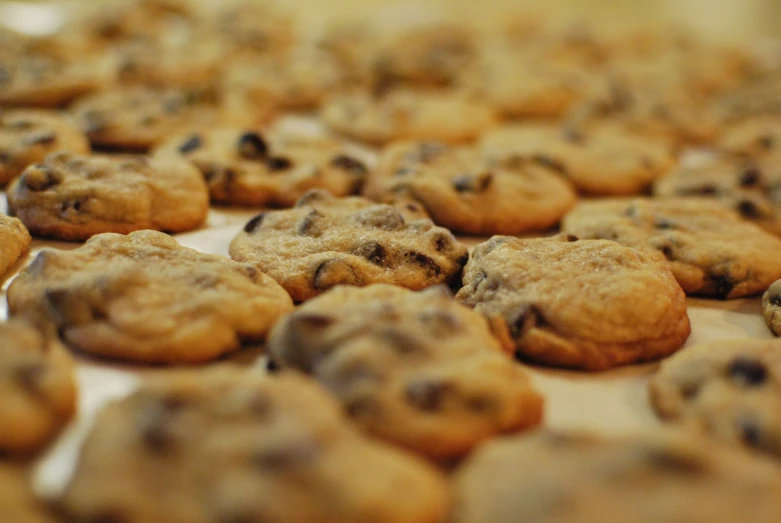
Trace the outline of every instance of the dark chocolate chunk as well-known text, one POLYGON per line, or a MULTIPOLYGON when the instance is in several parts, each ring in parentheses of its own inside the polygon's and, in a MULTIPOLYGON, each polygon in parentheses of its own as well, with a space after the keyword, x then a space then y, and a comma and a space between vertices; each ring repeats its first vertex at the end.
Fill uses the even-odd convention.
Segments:
POLYGON ((300 222, 297 227, 297 234, 304 236, 314 237, 318 237, 323 233, 322 220, 324 216, 320 211, 313 209, 300 222))
POLYGON ((63 215, 68 214, 72 211, 76 212, 80 212, 82 208, 89 198, 87 197, 82 197, 78 198, 72 199, 67 199, 62 202, 60 209, 60 214, 63 215))
POLYGON ((686 187, 682 187, 677 190, 680 195, 715 195, 718 191, 717 187, 711 184, 703 184, 701 185, 692 186, 686 187))
POLYGON ((237 149, 240 156, 246 159, 253 160, 263 159, 267 157, 268 153, 268 146, 260 134, 253 132, 246 132, 239 137, 237 145, 237 149))
POLYGON ((453 390, 453 386, 445 382, 441 382, 422 380, 417 380, 408 384, 405 390, 405 395, 407 400, 411 405, 420 410, 430 412, 437 411, 441 409, 446 398, 453 390))
POLYGON ((152 452, 161 453, 171 450, 175 443, 176 436, 173 425, 177 413, 186 405, 185 401, 179 398, 171 397, 158 402, 154 402, 148 405, 142 410, 139 421, 141 438, 145 446, 152 452))
POLYGON ((303 207, 309 205, 314 202, 320 201, 324 201, 330 198, 330 194, 325 191, 316 189, 313 189, 302 195, 296 203, 294 207, 303 207))
POLYGON ((271 374, 277 372, 279 369, 279 364, 274 361, 273 359, 269 358, 268 357, 266 364, 266 368, 267 372, 271 374))
POLYGON ((276 157, 271 157, 267 159, 266 163, 270 171, 282 171, 290 169, 293 165, 293 163, 290 159, 285 157, 278 156, 276 157))
POLYGON ((767 135, 759 138, 758 143, 763 149, 767 150, 772 149, 774 145, 775 139, 772 135, 767 135))
POLYGON ((567 234, 566 237, 566 241, 568 242, 572 242, 579 241, 579 237, 573 234, 567 234))
POLYGON ((358 222, 365 226, 374 227, 389 230, 397 230, 405 226, 405 219, 398 209, 388 205, 379 205, 367 208, 359 212, 356 218, 358 222))
POLYGON ((368 170, 364 163, 357 160, 346 155, 338 155, 332 159, 331 164, 333 166, 344 170, 356 176, 362 176, 367 174, 368 170))
POLYGON ((41 164, 30 167, 22 176, 21 181, 28 190, 36 192, 44 191, 60 183, 62 179, 60 175, 45 165, 41 164))
POLYGON ((661 246, 660 250, 665 257, 666 259, 671 261, 675 259, 675 256, 673 248, 669 245, 666 245, 662 247, 661 246))
POLYGON ((321 263, 315 270, 313 276, 313 284, 314 288, 321 291, 326 290, 338 284, 355 285, 361 285, 362 280, 352 266, 344 260, 337 259, 333 259, 321 263))
POLYGON ((741 216, 748 219, 758 219, 762 215, 761 211, 757 205, 753 202, 749 200, 740 200, 737 205, 737 209, 741 216))
POLYGON ((427 277, 432 278, 440 275, 442 271, 441 267, 432 259, 424 254, 416 251, 411 251, 406 253, 405 254, 405 259, 410 262, 423 268, 427 277))
POLYGON ((179 147, 179 153, 186 154, 196 150, 201 147, 203 143, 202 139, 199 134, 195 134, 190 137, 183 143, 179 147))
POLYGON ((352 251, 352 254, 363 257, 374 264, 381 267, 386 265, 387 259, 387 251, 383 246, 375 242, 370 242, 361 245, 352 251))
POLYGON ((756 420, 746 418, 742 418, 737 421, 740 437, 744 444, 752 448, 760 448, 762 432, 756 420))
POLYGON ((780 294, 776 294, 774 295, 769 297, 769 303, 774 306, 779 307, 781 307, 781 296, 780 294))
POLYGON ((533 162, 537 164, 552 170, 566 176, 567 170, 566 166, 562 163, 549 156, 542 154, 537 154, 531 157, 533 162))
POLYGON ((453 246, 454 240, 453 238, 445 234, 438 234, 435 239, 435 249, 439 252, 443 252, 449 250, 453 246))
POLYGON ((761 385, 766 382, 768 374, 767 369, 763 363, 749 357, 739 356, 732 361, 728 367, 728 374, 733 381, 743 386, 752 387, 761 385))
POLYGON ((532 305, 524 305, 511 317, 509 323, 510 333, 512 337, 517 339, 522 338, 527 330, 545 324, 544 318, 540 310, 536 307, 532 305))
POLYGON ((740 175, 739 182, 740 186, 745 187, 750 187, 755 186, 759 182, 760 178, 760 171, 755 168, 748 168, 740 175))
POLYGON ((251 234, 257 230, 261 226, 262 222, 265 217, 265 213, 260 213, 251 219, 247 222, 244 228, 244 232, 251 234))
POLYGON ((452 181, 454 188, 459 192, 483 192, 489 188, 493 181, 493 175, 490 173, 481 173, 477 175, 470 175, 468 174, 455 177, 452 181))
POLYGON ((714 291, 714 296, 721 299, 726 299, 734 287, 735 283, 727 276, 721 275, 716 276, 711 276, 710 279, 712 281, 715 288, 714 291))
POLYGON ((434 159, 445 152, 448 148, 444 144, 436 142, 423 142, 418 148, 415 158, 418 162, 426 163, 434 159))
POLYGON ((654 223, 654 227, 658 229, 673 229, 677 227, 674 222, 664 217, 660 217, 655 219, 654 223))

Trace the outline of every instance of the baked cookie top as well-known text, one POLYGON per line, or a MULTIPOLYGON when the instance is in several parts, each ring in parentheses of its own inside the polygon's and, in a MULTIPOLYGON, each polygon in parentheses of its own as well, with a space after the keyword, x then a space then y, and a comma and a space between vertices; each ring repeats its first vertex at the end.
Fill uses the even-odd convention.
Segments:
POLYGON ((716 200, 726 207, 733 210, 743 218, 756 224, 771 233, 781 236, 781 152, 770 152, 755 158, 719 154, 701 161, 679 164, 666 176, 656 181, 653 188, 654 197, 700 197, 716 200))
POLYGON ((86 156, 67 153, 57 153, 47 157, 42 163, 29 166, 9 187, 7 192, 9 208, 23 221, 33 234, 65 240, 84 240, 95 234, 106 232, 126 233, 142 229, 151 229, 178 232, 195 229, 203 223, 208 211, 208 190, 201 174, 191 165, 180 159, 152 159, 142 156, 86 156))
POLYGON ((472 99, 456 91, 420 91, 398 88, 377 95, 359 92, 336 96, 324 103, 321 112, 321 119, 332 129, 352 138, 378 145, 399 139, 424 140, 438 140, 446 142, 461 142, 472 141, 496 122, 493 109, 484 102, 472 99))
POLYGON ((363 193, 372 199, 389 202, 402 199, 411 199, 421 203, 436 223, 455 231, 474 234, 519 234, 547 229, 556 225, 563 215, 575 204, 576 196, 573 187, 552 166, 535 158, 509 157, 501 159, 487 158, 474 148, 449 146, 435 142, 405 142, 391 145, 383 151, 376 169, 369 176, 363 193))
POLYGON ((19 219, 0 213, 0 277, 4 276, 27 249, 31 242, 31 237, 28 231, 24 225, 19 219))
POLYGON ((333 139, 294 134, 289 132, 261 131, 255 128, 234 127, 193 132, 172 137, 158 146, 153 154, 158 158, 185 158, 199 169, 209 187, 211 199, 217 202, 244 205, 263 205, 275 207, 290 207, 309 190, 319 188, 338 196, 354 194, 362 185, 368 169, 362 161, 349 154, 343 144, 333 139))
POLYGON ((446 483, 438 471, 419 459, 361 436, 345 421, 338 404, 321 387, 294 373, 269 379, 256 371, 222 368, 202 372, 172 373, 147 381, 137 393, 110 405, 101 413, 88 437, 71 483, 58 502, 69 518, 78 521, 95 521, 109 516, 126 521, 164 521, 172 523, 204 523, 216 521, 246 521, 319 523, 375 521, 379 523, 437 523, 444 520, 449 503, 446 483))
POLYGON ((658 414, 665 420, 690 425, 721 441, 766 453, 781 459, 781 340, 742 339, 713 341, 687 348, 665 361, 649 383, 651 401, 658 414))
POLYGON ((268 348, 271 367, 296 369, 310 374, 335 394, 352 420, 368 433, 433 458, 452 458, 465 454, 481 442, 499 433, 518 431, 541 422, 543 398, 533 390, 524 370, 505 354, 480 315, 456 303, 447 288, 437 287, 418 292, 387 284, 376 284, 361 288, 340 285, 307 302, 277 324, 269 337, 268 348))
POLYGON ((764 292, 770 284, 781 277, 781 241, 753 224, 743 220, 717 202, 699 198, 672 198, 662 200, 632 199, 582 203, 567 215, 562 222, 562 230, 582 238, 598 238, 611 240, 666 260, 679 283, 686 293, 721 298, 736 298, 764 292))
POLYGON ((270 278, 248 264, 237 263, 216 255, 205 254, 181 246, 168 235, 153 231, 139 231, 126 236, 108 233, 94 236, 82 246, 70 251, 45 250, 13 281, 8 290, 9 313, 16 316, 28 315, 54 324, 69 345, 88 354, 147 363, 201 363, 238 349, 242 341, 262 339, 277 319, 292 309, 290 297, 270 278))
POLYGON ((164 89, 145 86, 127 86, 86 96, 71 105, 70 110, 80 129, 86 133, 93 145, 130 150, 145 150, 171 135, 189 128, 231 124, 242 125, 246 117, 229 113, 218 96, 213 93, 179 89, 164 89))
POLYGON ((531 436, 499 438, 484 445, 455 472, 453 523, 515 523, 520 521, 586 523, 597 521, 608 523, 659 523, 675 521, 682 523, 771 523, 781 518, 781 507, 777 495, 781 482, 781 475, 775 465, 745 453, 693 435, 671 432, 652 432, 644 435, 604 438, 595 435, 542 431, 531 436))
POLYGON ((250 220, 230 245, 230 256, 235 260, 252 264, 279 282, 297 302, 309 299, 338 284, 362 286, 374 283, 391 283, 416 290, 436 284, 452 282, 457 279, 468 257, 467 249, 446 229, 434 226, 417 204, 400 207, 376 203, 361 197, 336 198, 322 190, 313 190, 302 197, 293 209, 265 212, 250 220))
POLYGON ((649 188, 654 180, 664 175, 673 166, 673 157, 668 143, 662 140, 653 140, 646 136, 631 132, 626 126, 605 123, 600 125, 591 125, 584 129, 572 130, 552 124, 527 124, 506 126, 487 133, 482 137, 482 146, 486 154, 499 157, 506 156, 534 157, 560 170, 575 186, 579 192, 594 195, 626 195, 637 194, 649 188))
POLYGON ((38 110, 8 110, 0 112, 0 184, 7 183, 17 176, 30 164, 42 161, 49 154, 56 151, 66 151, 78 154, 87 154, 90 150, 89 142, 83 133, 63 115, 57 113, 38 110))
POLYGON ((463 285, 455 298, 485 316, 504 345, 520 358, 544 364, 593 370, 602 370, 620 365, 657 359, 678 350, 691 332, 684 294, 663 261, 654 256, 608 241, 579 239, 568 234, 550 238, 526 240, 503 236, 496 236, 475 248, 464 270, 463 285))
POLYGON ((0 405, 0 452, 16 455, 34 452, 50 441, 76 413, 77 392, 71 359, 54 334, 47 335, 23 321, 12 320, 7 322, 0 322, 0 405))

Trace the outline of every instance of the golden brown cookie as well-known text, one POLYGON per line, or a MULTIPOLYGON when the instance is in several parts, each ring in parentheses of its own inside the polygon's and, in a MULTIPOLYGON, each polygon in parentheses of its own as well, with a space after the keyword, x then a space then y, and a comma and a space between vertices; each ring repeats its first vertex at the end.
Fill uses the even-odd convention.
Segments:
POLYGON ((781 278, 781 241, 753 224, 743 220, 717 202, 693 198, 672 198, 661 200, 640 199, 612 200, 580 204, 562 220, 562 230, 582 238, 609 239, 652 255, 661 260, 665 259, 685 293, 725 299, 749 296, 764 292, 771 283, 781 278))
POLYGON ((95 236, 82 246, 70 251, 45 250, 13 281, 8 290, 9 312, 15 316, 30 316, 54 324, 68 344, 79 350, 90 354, 145 363, 201 363, 238 349, 242 341, 261 340, 277 319, 292 309, 291 299, 278 284, 252 266, 183 247, 168 235, 153 231, 139 231, 129 235, 103 234, 95 236))
POLYGON ((5 275, 27 249, 32 241, 29 233, 23 224, 19 219, 0 213, 0 276, 5 275))
POLYGON ((86 442, 72 480, 58 502, 69 521, 106 521, 109 517, 128 523, 195 523, 251 521, 270 523, 441 523, 449 506, 448 487, 440 473, 422 460, 360 435, 346 422, 339 406, 324 390, 306 378, 292 374, 269 378, 257 372, 235 368, 220 368, 203 372, 169 373, 150 380, 131 396, 108 406, 100 415, 86 442))
POLYGON ((478 314, 456 303, 447 288, 437 287, 418 292, 391 285, 377 284, 362 288, 339 286, 309 301, 277 324, 269 337, 268 348, 271 365, 275 368, 292 368, 310 374, 335 394, 352 420, 368 433, 433 458, 442 459, 464 455, 481 442, 497 434, 519 431, 540 423, 542 416, 542 397, 531 387, 528 375, 503 352, 500 343, 493 337, 486 321, 478 314))
POLYGON ((763 295, 762 300, 762 313, 768 326, 774 334, 781 335, 781 280, 778 280, 770 285, 767 290, 763 295))
POLYGON ((457 279, 468 257, 467 249, 446 229, 434 226, 417 205, 399 208, 358 197, 336 198, 323 191, 313 190, 302 197, 293 209, 266 212, 254 217, 230 244, 230 255, 235 260, 252 264, 278 281, 297 302, 309 299, 339 284, 362 286, 374 283, 390 283, 417 290, 436 284, 452 282, 457 279))
POLYGON ((504 345, 522 358, 544 364, 593 370, 602 370, 621 365, 657 359, 675 352, 684 344, 690 332, 684 293, 663 261, 654 256, 609 241, 581 240, 568 234, 550 238, 525 240, 504 236, 496 236, 475 248, 464 270, 463 286, 455 298, 485 316, 504 345))

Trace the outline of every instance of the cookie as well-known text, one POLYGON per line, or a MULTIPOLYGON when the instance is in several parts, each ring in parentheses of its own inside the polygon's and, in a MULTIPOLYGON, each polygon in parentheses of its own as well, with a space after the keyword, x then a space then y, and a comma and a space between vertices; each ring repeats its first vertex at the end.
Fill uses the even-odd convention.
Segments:
POLYGON ((19 219, 0 213, 0 276, 6 274, 28 248, 31 242, 30 234, 23 224, 19 219))
POLYGON ((212 201, 230 204, 281 207, 290 207, 304 194, 311 189, 320 188, 338 196, 353 194, 360 188, 368 172, 367 166, 360 160, 350 155, 342 144, 335 140, 277 131, 262 132, 254 128, 219 128, 172 137, 156 148, 154 155, 160 158, 186 159, 198 168, 208 185, 212 201))
POLYGON ((71 106, 70 110, 79 128, 85 132, 93 145, 128 150, 145 150, 173 134, 191 127, 210 127, 231 121, 242 126, 244 119, 231 119, 221 101, 212 93, 178 89, 163 89, 140 86, 128 86, 83 97, 71 106))
POLYGON ((666 174, 673 165, 673 158, 669 145, 663 141, 654 141, 645 136, 634 134, 624 127, 606 124, 590 126, 585 130, 571 130, 551 124, 523 124, 503 127, 484 135, 482 141, 483 151, 492 156, 512 156, 533 157, 556 168, 575 185, 579 192, 592 195, 628 195, 640 193, 648 189, 654 180, 666 174))
POLYGON ((70 251, 43 250, 7 289, 10 315, 25 315, 53 323, 69 345, 88 354, 147 363, 201 363, 238 349, 241 342, 262 339, 277 319, 292 309, 290 297, 271 279, 250 265, 237 263, 216 255, 205 254, 181 246, 168 235, 153 231, 139 231, 126 236, 108 233, 95 236, 82 246, 70 251))
POLYGON ((453 523, 512 523, 523 522, 550 523, 592 523, 596 521, 604 523, 731 523, 738 521, 749 523, 771 523, 781 519, 781 506, 777 494, 781 485, 781 474, 774 465, 743 452, 694 436, 672 432, 652 432, 642 435, 607 438, 589 434, 542 431, 531 436, 495 439, 482 447, 455 473, 453 523))
POLYGON ((690 347, 663 362, 659 370, 650 380, 649 387, 651 401, 658 415, 665 420, 692 426, 721 441, 781 458, 781 340, 744 339, 740 340, 719 340, 690 347))
POLYGON ((339 399, 348 415, 358 426, 368 433, 432 458, 445 459, 464 455, 481 442, 497 434, 519 431, 540 423, 543 399, 531 386, 527 374, 506 355, 480 315, 454 302, 449 291, 443 286, 416 292, 396 286, 377 284, 362 288, 343 286, 337 287, 307 302, 277 324, 269 337, 268 348, 271 366, 281 369, 292 368, 310 374, 327 387, 339 399))
POLYGON ((434 225, 415 204, 410 209, 375 203, 361 197, 336 198, 323 191, 313 190, 302 197, 292 209, 261 213, 249 221, 231 244, 229 252, 234 260, 252 264, 279 282, 297 302, 309 299, 339 284, 362 286, 374 283, 390 283, 417 290, 436 284, 452 282, 457 279, 468 257, 467 249, 448 230, 434 225))
POLYGON ((672 198, 663 200, 633 199, 582 203, 562 219, 562 230, 584 239, 592 238, 609 239, 666 261, 685 293, 723 299, 749 296, 764 292, 770 284, 781 277, 781 241, 753 224, 745 221, 718 203, 700 198, 672 198))
POLYGON ((0 452, 14 454, 28 454, 39 449, 53 438, 74 415, 76 410, 77 394, 72 361, 54 335, 47 335, 24 322, 17 320, 6 322, 0 322, 0 393, 3 399, 0 403, 0 452))
POLYGON ((81 131, 65 117, 53 112, 30 110, 8 110, 0 113, 0 185, 7 183, 17 176, 30 164, 42 161, 49 154, 56 151, 66 151, 78 154, 85 154, 90 152, 89 142, 81 131))
POLYGON ((195 229, 203 223, 208 213, 208 190, 200 173, 191 165, 179 159, 152 159, 142 156, 86 156, 67 153, 57 153, 47 157, 42 163, 30 165, 9 187, 7 193, 9 207, 25 224, 34 235, 66 240, 85 240, 93 235, 105 232, 125 233, 145 229, 179 232, 195 229))
POLYGON ((36 499, 30 480, 24 468, 18 464, 12 463, 0 462, 0 520, 9 522, 32 523, 56 523, 58 520, 41 501, 36 499))
POLYGON ((575 204, 576 194, 569 182, 551 165, 534 158, 510 157, 502 159, 486 158, 475 148, 455 147, 433 142, 405 142, 389 146, 383 151, 376 169, 370 174, 364 190, 365 195, 375 200, 388 202, 400 199, 412 199, 423 205, 435 223, 463 233, 488 235, 495 234, 519 234, 547 229, 556 225, 564 214, 575 204))
POLYGON ((464 270, 463 286, 456 296, 457 300, 485 316, 504 345, 521 359, 551 365, 597 371, 621 365, 658 359, 679 349, 689 336, 690 330, 684 294, 663 261, 654 256, 605 240, 581 240, 569 234, 550 238, 525 240, 503 236, 496 236, 475 248, 464 270))
POLYGON ((743 218, 756 224, 771 233, 781 236, 781 153, 769 153, 754 159, 746 157, 722 154, 692 162, 682 162, 666 176, 656 181, 653 188, 653 195, 658 198, 679 197, 698 197, 712 199, 733 210, 743 218))
POLYGON ((379 145, 398 139, 425 140, 437 140, 447 142, 464 142, 473 140, 495 123, 495 113, 485 102, 472 99, 457 92, 430 92, 395 89, 377 96, 364 93, 356 93, 337 96, 325 102, 321 112, 322 121, 334 130, 352 138, 379 145))
POLYGON ((251 521, 273 523, 362 523, 438 523, 444 520, 449 504, 447 486, 440 473, 423 461, 360 435, 347 424, 337 402, 313 382, 293 374, 272 378, 237 368, 223 368, 204 372, 170 373, 147 382, 136 394, 108 406, 99 416, 86 441, 72 480, 57 503, 69 521, 100 521, 192 523, 251 521))
POLYGON ((769 328, 777 335, 781 335, 781 314, 778 313, 781 311, 781 285, 780 280, 770 285, 762 298, 762 313, 769 328))

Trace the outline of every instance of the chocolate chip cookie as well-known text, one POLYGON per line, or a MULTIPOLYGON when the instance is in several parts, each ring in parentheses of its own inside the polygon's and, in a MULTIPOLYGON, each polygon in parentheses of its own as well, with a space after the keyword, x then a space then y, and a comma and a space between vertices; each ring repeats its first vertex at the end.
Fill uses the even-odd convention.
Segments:
POLYGON ((781 506, 777 494, 781 485, 781 474, 776 466, 746 453, 692 435, 670 432, 653 432, 643 435, 606 438, 588 434, 542 431, 531 436, 495 439, 482 447, 455 473, 453 523, 512 523, 523 522, 550 523, 626 523, 731 523, 738 521, 749 523, 771 523, 781 519, 781 506))
POLYGON ((472 234, 519 234, 547 229, 556 225, 564 214, 575 205, 576 194, 569 182, 551 165, 534 158, 510 157, 500 159, 483 157, 478 149, 463 147, 451 147, 435 142, 406 142, 389 146, 382 154, 377 169, 370 174, 364 194, 372 199, 389 202, 402 199, 411 199, 421 203, 436 223, 455 231, 472 234))
POLYGON ((474 140, 484 131, 494 125, 495 117, 493 110, 484 102, 472 99, 457 92, 429 92, 404 89, 394 89, 378 96, 365 93, 357 93, 337 96, 325 102, 321 114, 322 120, 334 130, 352 138, 378 145, 397 139, 426 140, 437 140, 447 142, 464 142, 474 140))
POLYGON ((769 328, 777 335, 781 335, 781 280, 778 280, 769 286, 762 298, 762 313, 769 328))
POLYGON ((531 388, 527 374, 506 355, 480 315, 454 302, 448 288, 436 287, 417 292, 391 285, 377 284, 362 288, 339 286, 307 302, 277 324, 270 335, 268 346, 270 362, 274 368, 293 368, 312 375, 336 395, 350 418, 366 432, 433 458, 452 458, 465 454, 482 441, 500 433, 515 432, 539 423, 542 416, 542 397, 531 388))
POLYGON ((669 144, 662 140, 657 140, 632 132, 624 126, 606 124, 575 130, 548 124, 528 124, 507 126, 488 133, 482 138, 482 146, 485 152, 493 156, 513 156, 532 157, 557 169, 573 183, 580 193, 595 195, 628 195, 640 193, 648 189, 654 180, 666 174, 673 165, 673 158, 669 144))
POLYGON ((649 383, 651 401, 659 416, 668 421, 690 425, 724 442, 742 446, 781 458, 781 340, 742 339, 714 341, 687 348, 664 362, 649 383))
POLYGON ((621 365, 657 359, 678 350, 691 332, 684 295, 664 261, 654 256, 605 240, 581 240, 571 235, 561 235, 551 238, 526 240, 503 236, 496 236, 475 248, 464 270, 463 286, 455 298, 485 316, 504 345, 522 359, 552 365, 590 370, 602 370, 621 365))
POLYGON ((78 154, 87 154, 90 150, 89 142, 76 126, 59 113, 36 110, 9 110, 0 112, 0 185, 7 183, 17 176, 30 164, 42 161, 49 154, 56 151, 66 151, 78 154))
POLYGON ((764 292, 771 283, 781 278, 781 241, 753 224, 740 219, 737 215, 716 202, 700 198, 671 198, 662 200, 632 199, 583 203, 568 214, 562 222, 562 230, 582 238, 608 239, 636 249, 666 261, 685 293, 723 299, 749 296, 764 292))
POLYGON ((230 255, 235 260, 252 264, 279 282, 297 302, 309 299, 339 284, 362 286, 374 283, 391 283, 415 290, 441 283, 452 282, 458 278, 468 257, 467 249, 448 230, 434 225, 414 202, 402 207, 376 203, 361 197, 336 198, 324 191, 313 190, 302 197, 293 209, 264 212, 250 220, 230 245, 230 255))
POLYGON ((20 220, 0 213, 0 276, 2 276, 13 266, 30 245, 31 241, 30 234, 20 220))
POLYGON ((39 449, 54 437, 73 416, 76 410, 77 394, 71 359, 54 334, 47 334, 22 321, 12 320, 8 322, 0 322, 0 393, 3 399, 0 403, 0 452, 14 454, 27 454, 39 449))
POLYGON ((660 198, 675 197, 698 197, 716 200, 726 207, 733 210, 743 218, 756 224, 771 233, 781 237, 781 153, 775 152, 753 158, 723 154, 719 154, 693 162, 679 164, 666 176, 656 181, 653 188, 653 195, 660 198))
POLYGON ((139 231, 126 236, 108 233, 95 236, 82 246, 72 251, 45 250, 13 281, 8 290, 9 311, 13 315, 27 315, 54 324, 69 345, 88 354, 147 363, 198 363, 207 361, 239 348, 242 341, 261 339, 280 316, 292 310, 291 299, 278 284, 252 266, 231 261, 220 256, 205 254, 181 246, 168 235, 153 231, 139 231))
POLYGON ((347 153, 344 146, 336 140, 282 132, 261 132, 254 128, 222 128, 208 131, 189 133, 171 138, 155 149, 155 156, 161 158, 184 158, 199 168, 208 185, 212 201, 231 204, 282 207, 290 207, 306 192, 315 188, 323 189, 337 196, 353 194, 360 188, 369 169, 362 161, 347 153))
POLYGON ((293 374, 270 378, 256 372, 231 367, 201 372, 171 373, 149 380, 136 394, 110 405, 101 413, 86 441, 72 480, 58 502, 69 521, 100 521, 192 523, 253 521, 271 523, 363 523, 438 523, 444 520, 449 504, 447 486, 439 472, 421 460, 358 434, 346 421, 337 402, 312 381, 293 374))
POLYGON ((203 223, 208 212, 208 190, 199 170, 181 159, 152 159, 142 156, 86 156, 67 153, 56 153, 46 158, 43 163, 30 165, 9 187, 7 192, 9 208, 21 219, 34 235, 66 240, 84 240, 95 234, 106 232, 128 233, 136 230, 149 229, 177 232, 195 229, 203 223))

